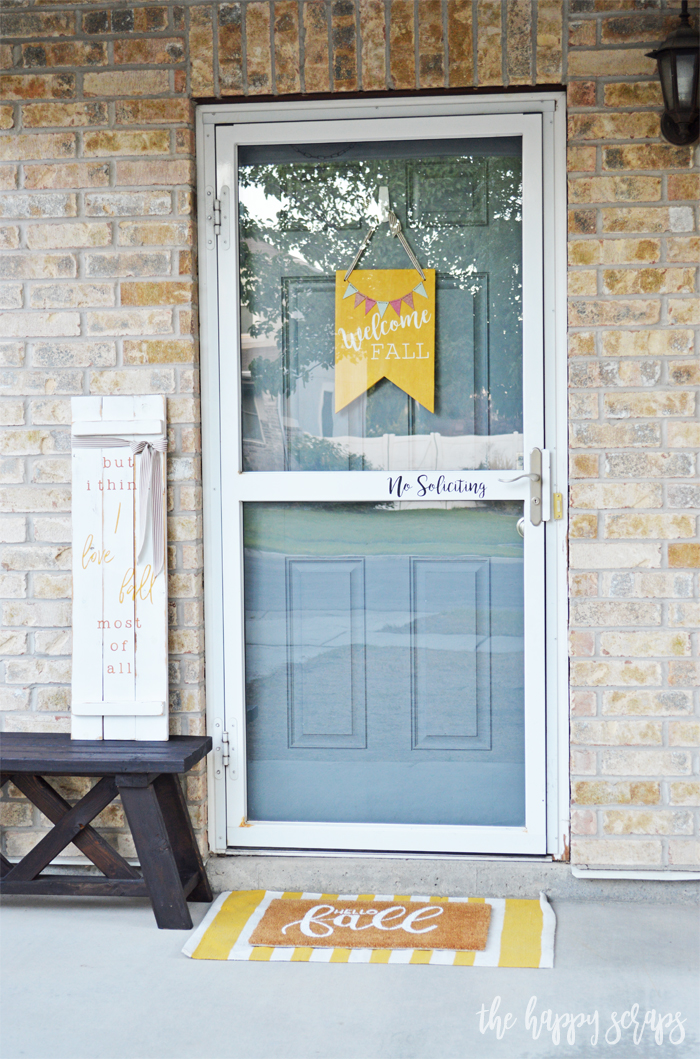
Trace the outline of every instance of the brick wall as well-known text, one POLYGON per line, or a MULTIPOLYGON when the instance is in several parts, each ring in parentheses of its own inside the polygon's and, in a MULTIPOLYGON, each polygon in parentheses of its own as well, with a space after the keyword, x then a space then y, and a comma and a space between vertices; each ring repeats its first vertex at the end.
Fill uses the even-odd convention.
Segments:
POLYGON ((678 22, 659 3, 619 4, 614 15, 604 3, 571 2, 568 57, 570 246, 570 530, 572 734, 572 858, 575 862, 646 867, 699 865, 698 833, 700 720, 697 711, 700 546, 697 531, 700 486, 694 484, 700 429, 695 418, 700 369, 696 344, 700 313, 697 266, 700 259, 697 214, 700 185, 697 148, 671 146, 659 138, 660 87, 647 52, 678 22))
MULTIPOLYGON (((579 862, 660 866, 698 864, 698 719, 696 701, 699 546, 695 518, 695 389, 700 377, 693 336, 700 319, 696 271, 698 169, 691 150, 669 147, 659 137, 659 88, 644 52, 661 38, 670 18, 664 0, 253 0, 220 4, 100 5, 5 0, 0 49, 0 317, 3 401, 2 567, 4 682, 0 694, 4 730, 67 730, 70 669, 69 395, 166 392, 169 403, 171 702, 173 732, 200 732, 204 729, 199 436, 191 100, 249 96, 560 84, 569 78, 571 199, 572 632, 574 771, 573 858, 579 862)), ((6 853, 16 856, 33 843, 43 822, 12 788, 0 800, 6 853)), ((131 849, 118 806, 103 813, 105 832, 124 853, 131 849)), ((189 802, 201 835, 206 811, 202 771, 189 779, 189 802)), ((85 783, 62 786, 73 799, 85 783)))

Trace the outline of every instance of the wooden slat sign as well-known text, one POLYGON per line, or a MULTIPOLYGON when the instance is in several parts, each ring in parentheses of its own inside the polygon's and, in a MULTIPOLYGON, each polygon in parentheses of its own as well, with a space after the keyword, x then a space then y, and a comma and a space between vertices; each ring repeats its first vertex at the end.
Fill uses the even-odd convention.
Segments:
POLYGON ((77 739, 168 740, 167 555, 165 543, 166 507, 166 409, 164 396, 77 397, 72 399, 73 638, 72 701, 72 738, 77 739), (152 471, 142 483, 142 462, 152 471))

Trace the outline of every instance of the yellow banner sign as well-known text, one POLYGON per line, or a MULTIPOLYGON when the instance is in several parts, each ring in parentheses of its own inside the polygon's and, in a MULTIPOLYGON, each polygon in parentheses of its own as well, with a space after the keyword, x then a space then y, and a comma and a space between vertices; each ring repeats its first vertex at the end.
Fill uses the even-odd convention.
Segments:
POLYGON ((385 376, 429 411, 434 412, 435 318, 435 270, 426 268, 423 282, 414 269, 356 270, 346 282, 343 271, 336 272, 335 337, 335 411, 339 411, 385 376))

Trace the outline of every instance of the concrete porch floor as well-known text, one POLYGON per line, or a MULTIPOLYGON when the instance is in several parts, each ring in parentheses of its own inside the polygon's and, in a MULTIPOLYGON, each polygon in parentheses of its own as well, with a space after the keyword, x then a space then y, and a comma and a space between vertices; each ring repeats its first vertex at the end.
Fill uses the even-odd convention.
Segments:
MULTIPOLYGON (((346 1059, 484 1059, 614 1055, 624 1059, 673 1056, 679 1059, 695 1059, 700 1052, 698 989, 699 916, 697 906, 555 900, 557 931, 554 971, 333 964, 231 963, 189 960, 180 954, 187 932, 159 931, 146 900, 4 897, 0 917, 2 972, 0 1050, 1 1059, 346 1059), (683 1043, 656 1044, 648 1025, 639 1044, 634 1044, 632 1027, 605 1038, 614 1011, 618 1017, 638 1003, 640 1025, 647 1009, 685 1019, 683 1043), (592 1026, 577 1027, 574 1044, 567 1043, 565 1027, 557 1044, 545 1027, 536 1042, 523 1024, 529 999, 536 996, 536 1013, 600 1015, 598 1044, 591 1044, 592 1026), (480 1032, 478 1010, 490 1008, 496 996, 502 997, 498 1014, 518 1019, 499 1041, 495 1031, 480 1032)), ((191 905, 196 925, 207 906, 191 905)))

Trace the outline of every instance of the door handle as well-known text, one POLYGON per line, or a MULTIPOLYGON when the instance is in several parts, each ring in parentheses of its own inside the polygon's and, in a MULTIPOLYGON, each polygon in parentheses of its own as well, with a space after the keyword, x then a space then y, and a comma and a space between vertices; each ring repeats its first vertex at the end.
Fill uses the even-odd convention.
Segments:
POLYGON ((542 497, 543 452, 538 448, 533 448, 530 455, 530 471, 509 479, 499 478, 500 482, 509 484, 526 478, 530 480, 530 521, 533 526, 539 526, 543 520, 542 497))

